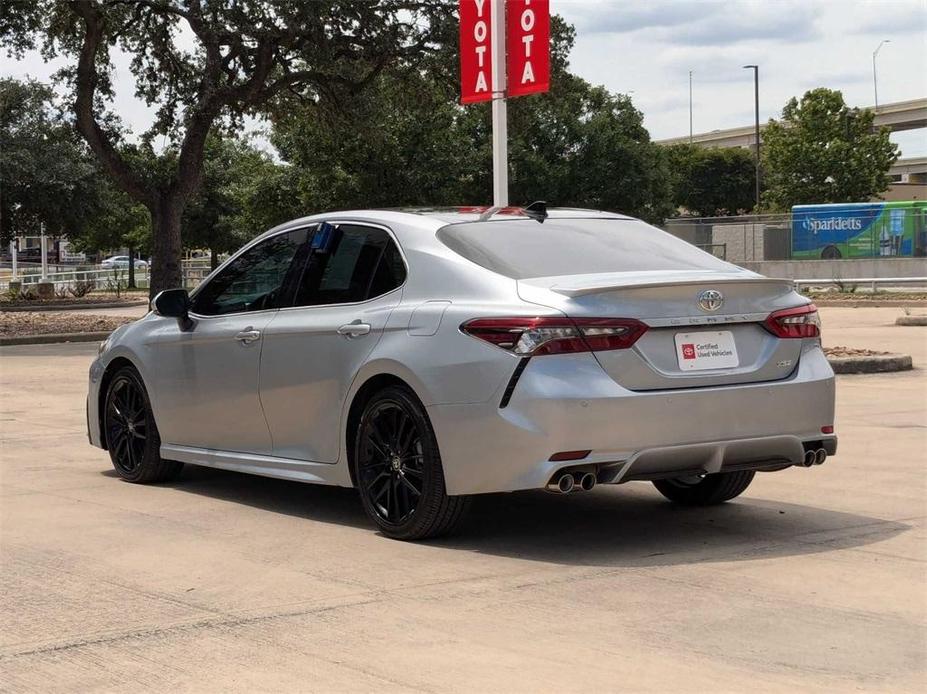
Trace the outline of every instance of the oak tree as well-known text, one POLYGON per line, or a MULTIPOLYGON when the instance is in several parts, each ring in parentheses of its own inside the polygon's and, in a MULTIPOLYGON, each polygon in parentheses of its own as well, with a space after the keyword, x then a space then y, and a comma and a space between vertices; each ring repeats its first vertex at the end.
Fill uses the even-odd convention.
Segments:
POLYGON ((46 59, 63 55, 69 63, 60 76, 70 87, 76 126, 102 165, 124 191, 150 211, 152 226, 152 293, 181 283, 181 221, 184 209, 201 182, 204 150, 209 133, 218 127, 233 129, 248 115, 260 115, 280 94, 296 94, 311 101, 334 100, 364 87, 389 64, 419 54, 428 47, 428 16, 445 10, 437 0, 414 2, 406 0, 346 0, 323 2, 192 0, 40 0, 0 3, 0 41, 14 56, 40 46, 46 59), (136 94, 156 110, 153 125, 140 136, 143 144, 165 141, 154 166, 146 157, 135 159, 124 155, 125 134, 113 112, 113 61, 119 51, 129 57, 136 94))
POLYGON ((898 146, 890 141, 888 128, 874 128, 872 110, 847 107, 841 92, 819 87, 805 93, 801 100, 793 98, 784 107, 780 121, 770 121, 763 134, 764 148, 763 162, 766 191, 763 197, 765 206, 775 210, 786 210, 797 204, 864 202, 886 190, 890 184, 889 169, 899 156, 898 146))

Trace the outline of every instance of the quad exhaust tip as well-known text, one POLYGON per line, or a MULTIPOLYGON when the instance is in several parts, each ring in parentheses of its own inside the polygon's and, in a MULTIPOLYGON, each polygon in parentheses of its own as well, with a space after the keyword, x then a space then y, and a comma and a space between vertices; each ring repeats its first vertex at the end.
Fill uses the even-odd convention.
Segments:
POLYGON ((555 486, 557 491, 564 494, 569 493, 574 490, 575 482, 573 477, 570 473, 565 473, 560 476, 556 482, 555 486))
POLYGON ((805 452, 802 461, 798 465, 808 468, 814 465, 820 465, 824 463, 828 456, 827 451, 823 448, 819 448, 815 450, 810 449, 805 452))
POLYGON ((580 475, 578 482, 580 488, 585 491, 591 491, 595 487, 596 483, 596 477, 594 473, 590 472, 585 473, 580 475))
POLYGON ((575 472, 577 473, 563 472, 556 479, 547 485, 547 490, 555 493, 566 494, 576 491, 590 491, 596 486, 597 480, 595 473, 591 472, 575 472))

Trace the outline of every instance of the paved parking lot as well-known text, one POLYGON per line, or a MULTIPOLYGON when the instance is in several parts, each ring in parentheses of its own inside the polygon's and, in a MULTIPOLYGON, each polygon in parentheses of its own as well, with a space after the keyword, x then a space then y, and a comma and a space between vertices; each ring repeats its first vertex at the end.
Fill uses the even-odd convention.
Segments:
POLYGON ((732 504, 707 510, 675 508, 643 482, 560 498, 540 492, 480 497, 462 536, 422 545, 389 541, 370 530, 353 491, 316 487, 189 467, 176 485, 145 487, 122 483, 111 470, 107 455, 87 445, 84 423, 85 376, 96 344, 0 347, 0 553, 0 690, 342 691, 813 690, 915 691, 924 685, 927 665, 927 329, 893 327, 899 309, 822 309, 826 343, 911 352, 918 371, 899 374, 840 377, 838 384, 839 455, 820 468, 760 475, 745 495, 732 504))

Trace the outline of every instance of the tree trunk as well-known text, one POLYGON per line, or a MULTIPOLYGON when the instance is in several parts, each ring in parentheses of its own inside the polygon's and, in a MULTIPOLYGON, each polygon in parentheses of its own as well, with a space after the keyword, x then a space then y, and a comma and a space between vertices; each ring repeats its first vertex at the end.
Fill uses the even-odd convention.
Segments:
POLYGON ((128 257, 129 261, 128 270, 128 280, 127 289, 136 289, 135 268, 135 262, 136 256, 134 247, 129 246, 128 251, 128 257))
POLYGON ((210 266, 213 271, 218 267, 218 253, 214 248, 210 248, 210 266))
POLYGON ((182 203, 177 197, 160 200, 151 212, 152 220, 152 264, 150 270, 150 285, 149 296, 153 297, 162 290, 182 287, 183 283, 181 259, 182 255, 181 228, 182 203))

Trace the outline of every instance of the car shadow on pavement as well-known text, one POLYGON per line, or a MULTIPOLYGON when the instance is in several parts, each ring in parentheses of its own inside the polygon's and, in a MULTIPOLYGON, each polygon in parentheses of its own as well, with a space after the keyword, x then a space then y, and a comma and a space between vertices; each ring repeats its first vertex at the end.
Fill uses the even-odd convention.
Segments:
POLYGON ((591 492, 563 496, 540 492, 477 496, 468 522, 458 535, 438 542, 443 546, 489 554, 571 565, 640 567, 748 560, 803 555, 862 546, 888 539, 912 528, 905 523, 791 503, 750 497, 748 493, 734 501, 715 507, 684 507, 671 504, 648 485, 633 483, 620 486, 600 487, 591 492))
MULTIPOLYGON (((569 565, 644 567, 712 562, 724 562, 804 555, 863 546, 891 538, 911 528, 905 523, 792 503, 751 497, 749 492, 733 502, 710 508, 685 508, 668 503, 648 485, 630 484, 563 496, 540 491, 475 496, 469 517, 456 535, 423 543, 436 549, 452 549, 569 565)), ((187 465, 178 481, 167 485, 180 491, 233 502, 314 522, 375 529, 364 514, 355 490, 306 484, 187 465)))

